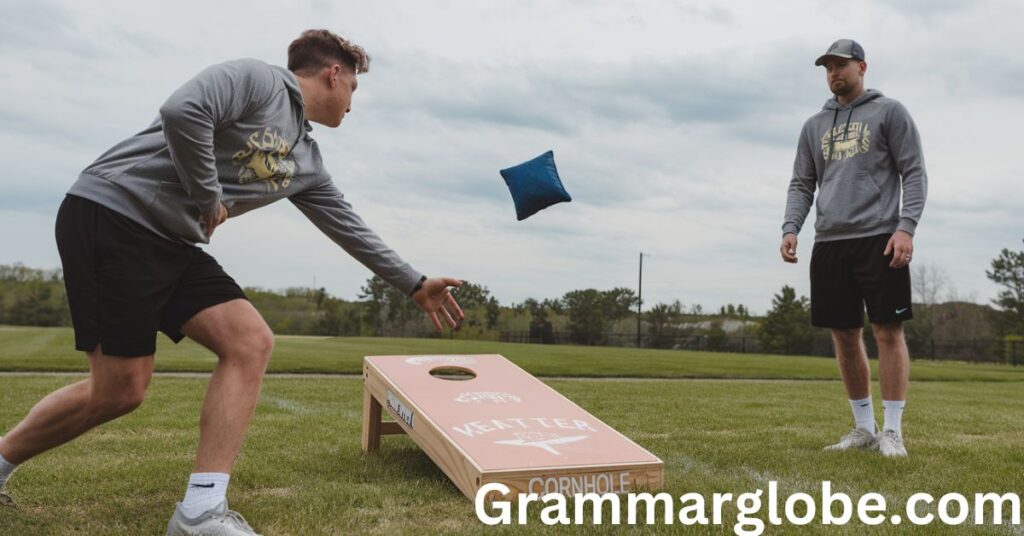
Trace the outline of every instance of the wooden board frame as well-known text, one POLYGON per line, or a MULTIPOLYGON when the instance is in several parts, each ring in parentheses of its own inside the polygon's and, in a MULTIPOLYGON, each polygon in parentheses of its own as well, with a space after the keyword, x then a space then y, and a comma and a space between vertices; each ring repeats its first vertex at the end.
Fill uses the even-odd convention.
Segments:
MULTIPOLYGON (((490 483, 501 483, 509 487, 511 496, 520 493, 559 493, 568 496, 578 493, 621 493, 658 490, 663 486, 664 466, 662 461, 549 387, 499 355, 446 356, 368 356, 364 358, 363 377, 364 385, 362 449, 365 454, 372 454, 380 448, 382 435, 407 434, 450 479, 463 494, 472 500, 480 487, 490 483), (620 463, 564 463, 496 468, 479 462, 442 426, 420 404, 427 396, 393 377, 397 360, 415 363, 437 361, 437 366, 418 367, 416 374, 427 374, 436 368, 479 370, 485 365, 497 368, 505 375, 524 375, 534 382, 530 389, 551 391, 543 393, 550 400, 557 399, 564 402, 564 407, 588 416, 610 439, 621 443, 620 448, 630 451, 633 459, 620 463), (385 414, 395 421, 382 421, 385 414), (480 361, 476 366, 462 363, 480 361)), ((500 495, 492 494, 487 500, 500 499, 500 495)))

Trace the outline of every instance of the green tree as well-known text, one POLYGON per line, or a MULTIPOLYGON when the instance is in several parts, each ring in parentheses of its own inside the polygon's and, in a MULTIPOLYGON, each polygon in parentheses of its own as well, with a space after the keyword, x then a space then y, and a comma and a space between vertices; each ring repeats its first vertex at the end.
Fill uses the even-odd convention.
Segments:
POLYGON ((632 314, 636 307, 638 302, 635 292, 631 289, 622 287, 617 287, 607 291, 602 292, 601 295, 603 313, 611 320, 617 320, 632 314))
POLYGON ((654 306, 648 311, 643 314, 647 324, 649 346, 656 348, 665 348, 670 346, 678 333, 678 326, 682 321, 682 305, 678 300, 671 304, 660 303, 654 306))
POLYGON ((1016 252, 1004 248, 998 257, 992 261, 992 270, 985 270, 988 278, 1003 288, 993 302, 1000 310, 996 318, 997 328, 1005 334, 1010 333, 1024 334, 1024 251, 1016 252))
POLYGON ((618 287, 608 291, 599 291, 595 289, 574 290, 566 293, 560 301, 569 316, 569 333, 575 343, 592 345, 601 343, 609 325, 616 320, 623 318, 631 313, 637 302, 636 294, 630 289, 618 287))
POLYGON ((724 349, 728 339, 728 336, 722 326, 722 322, 718 320, 711 321, 710 327, 706 335, 706 349, 710 351, 720 351, 724 349))
POLYGON ((26 267, 20 264, 0 265, 0 324, 51 326, 70 326, 70 317, 61 270, 41 270, 26 267))
MULTIPOLYGON (((490 293, 486 286, 464 281, 462 286, 453 291, 454 296, 467 316, 467 322, 471 325, 484 324, 489 329, 494 329, 497 325, 500 314, 500 304, 490 293)), ((536 300, 528 300, 535 304, 536 300)))
POLYGON ((573 290, 565 294, 561 300, 569 315, 569 330, 572 341, 581 344, 597 344, 606 328, 607 321, 603 314, 601 293, 597 289, 573 290))
POLYGON ((375 274, 366 283, 361 289, 360 299, 365 302, 364 319, 375 335, 387 335, 403 331, 408 322, 418 317, 419 309, 410 298, 375 274))
POLYGON ((770 353, 783 353, 787 354, 804 353, 809 353, 813 335, 812 329, 810 325, 810 312, 808 299, 804 297, 797 297, 794 289, 787 285, 782 288, 781 293, 774 296, 771 310, 766 315, 758 332, 763 351, 770 353))
POLYGON ((316 334, 333 336, 354 335, 362 335, 363 317, 362 308, 364 304, 348 302, 328 296, 321 301, 320 310, 321 314, 316 329, 316 334))
POLYGON ((530 320, 528 327, 529 342, 540 344, 551 344, 555 342, 553 325, 548 319, 548 315, 550 300, 546 300, 539 302, 533 298, 527 298, 523 303, 513 306, 513 310, 518 313, 525 312, 529 314, 530 320))

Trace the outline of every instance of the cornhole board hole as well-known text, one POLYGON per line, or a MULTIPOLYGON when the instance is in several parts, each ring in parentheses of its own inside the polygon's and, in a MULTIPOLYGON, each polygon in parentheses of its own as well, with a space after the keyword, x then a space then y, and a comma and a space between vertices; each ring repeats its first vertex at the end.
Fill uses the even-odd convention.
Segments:
POLYGON ((381 435, 407 433, 470 500, 483 485, 498 482, 510 487, 510 495, 521 493, 559 493, 569 496, 578 493, 622 493, 659 490, 663 483, 663 461, 500 355, 427 355, 421 356, 369 356, 364 358, 364 403, 362 447, 365 454, 379 450, 381 435), (381 422, 384 412, 394 418, 394 422, 381 422))

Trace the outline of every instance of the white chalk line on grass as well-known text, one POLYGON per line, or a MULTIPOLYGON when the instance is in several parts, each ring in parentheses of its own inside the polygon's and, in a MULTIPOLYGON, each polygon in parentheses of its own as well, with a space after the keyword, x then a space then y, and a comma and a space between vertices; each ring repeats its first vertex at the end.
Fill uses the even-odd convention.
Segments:
POLYGON ((260 402, 272 405, 276 407, 295 414, 302 415, 307 415, 317 413, 303 404, 297 401, 262 393, 260 396, 260 402))

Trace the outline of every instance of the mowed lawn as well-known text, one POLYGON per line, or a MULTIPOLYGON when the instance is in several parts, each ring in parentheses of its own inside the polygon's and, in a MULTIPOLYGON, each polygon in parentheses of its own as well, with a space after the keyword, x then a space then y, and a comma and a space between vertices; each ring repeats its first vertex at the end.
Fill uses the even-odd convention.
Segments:
MULTIPOLYGON (((766 488, 768 480, 778 480, 781 492, 819 494, 821 480, 832 480, 837 491, 857 495, 876 490, 894 504, 921 490, 939 496, 947 492, 1024 491, 1024 402, 1015 383, 930 382, 915 386, 905 419, 910 458, 888 461, 873 453, 824 453, 819 448, 847 430, 848 411, 837 381, 561 381, 549 384, 666 461, 667 491, 677 496, 686 493, 743 492, 766 488)), ((264 534, 430 534, 452 532, 475 534, 491 529, 477 522, 472 506, 422 452, 405 437, 385 436, 379 456, 363 457, 360 452, 361 382, 351 378, 269 378, 231 485, 229 500, 264 534)), ((145 405, 132 415, 98 429, 72 443, 41 456, 20 468, 10 484, 20 509, 0 509, 0 534, 159 534, 184 489, 197 439, 198 405, 206 384, 204 379, 156 377, 145 405)), ((40 396, 73 379, 65 377, 7 377, 0 380, 5 403, 0 408, 0 428, 9 428, 40 396)), ((1013 534, 1009 530, 918 528, 919 534, 964 533, 1013 534)), ((541 525, 535 512, 525 530, 529 533, 562 532, 541 525)), ((882 526, 870 533, 899 533, 909 527, 882 526)), ((837 529, 810 526, 799 531, 814 533, 837 529)), ((866 527, 850 526, 840 533, 861 534, 866 527)), ((707 533, 732 533, 729 527, 707 533)), ((679 526, 658 528, 668 534, 679 526)))
MULTIPOLYGON (((537 376, 663 378, 838 379, 834 359, 817 357, 762 355, 559 345, 539 345, 441 339, 276 336, 274 353, 269 368, 269 372, 361 374, 363 357, 370 355, 468 354, 500 354, 537 376)), ((87 363, 81 352, 74 351, 73 332, 68 328, 35 328, 0 326, 0 371, 87 371, 87 363)), ((1024 381, 1024 366, 1014 367, 1004 365, 925 361, 913 362, 912 379, 918 381, 1024 381)), ((156 366, 158 371, 210 371, 217 360, 209 351, 187 339, 176 346, 161 334, 158 338, 156 366)))
MULTIPOLYGON (((850 425, 849 408, 830 359, 497 344, 478 342, 366 339, 278 339, 274 370, 358 372, 362 354, 502 353, 536 374, 553 376, 704 376, 709 379, 548 379, 548 384, 666 461, 666 491, 676 496, 688 493, 740 493, 767 489, 768 480, 778 481, 782 496, 802 491, 819 497, 822 480, 831 480, 834 490, 854 496, 877 491, 889 501, 888 515, 902 512, 904 501, 913 493, 1024 493, 1024 380, 1013 367, 914 362, 914 379, 929 379, 913 384, 904 422, 910 458, 890 461, 870 452, 824 453, 820 447, 838 438, 850 425)), ((618 533, 623 527, 543 527, 535 508, 526 527, 484 527, 476 518, 472 505, 407 437, 387 436, 378 455, 365 457, 360 453, 361 381, 351 377, 270 377, 267 382, 229 491, 230 502, 263 534, 480 534, 491 531, 523 533, 618 533)), ((206 378, 156 376, 143 406, 136 412, 31 461, 18 470, 9 487, 20 508, 0 508, 0 534, 160 534, 185 487, 196 445, 199 409, 206 378)), ((67 349, 67 330, 17 330, 0 331, 0 369, 75 370, 82 358, 67 349)), ((82 376, 0 375, 0 431, 9 429, 43 395, 82 376)), ((1019 527, 911 527, 906 521, 902 526, 783 527, 780 533, 901 534, 1023 534, 1019 527)), ((204 370, 213 362, 200 348, 160 346, 163 370, 204 370)), ((644 527, 636 532, 731 534, 736 508, 725 507, 725 526, 684 530, 679 526, 644 527)))

